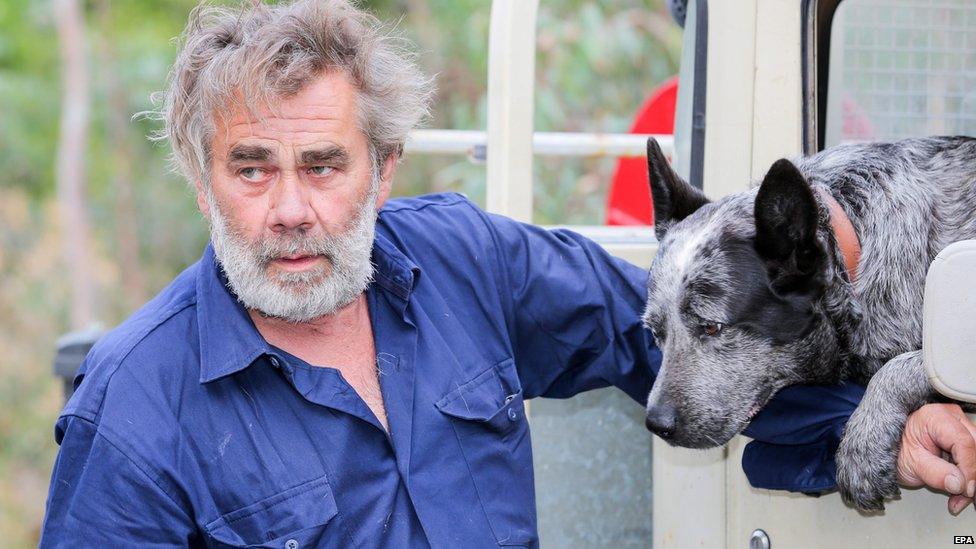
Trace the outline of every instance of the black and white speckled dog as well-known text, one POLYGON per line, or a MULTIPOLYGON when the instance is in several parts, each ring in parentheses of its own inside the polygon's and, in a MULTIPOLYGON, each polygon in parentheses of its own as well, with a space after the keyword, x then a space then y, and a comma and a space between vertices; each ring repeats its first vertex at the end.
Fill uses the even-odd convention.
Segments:
POLYGON ((833 383, 847 379, 870 383, 865 397, 848 424, 837 456, 838 480, 844 500, 863 510, 881 510, 885 499, 898 495, 895 468, 901 432, 908 414, 936 397, 924 374, 921 357, 923 288, 927 267, 939 251, 952 242, 976 237, 976 139, 964 137, 931 137, 888 143, 843 145, 795 161, 777 160, 758 187, 711 202, 672 171, 656 142, 648 141, 648 156, 659 249, 652 266, 644 323, 655 332, 665 360, 648 401, 648 427, 675 445, 700 448, 722 445, 743 430, 753 415, 782 387, 802 383, 833 383), (847 214, 861 246, 860 260, 852 277, 831 225, 830 196, 847 214))

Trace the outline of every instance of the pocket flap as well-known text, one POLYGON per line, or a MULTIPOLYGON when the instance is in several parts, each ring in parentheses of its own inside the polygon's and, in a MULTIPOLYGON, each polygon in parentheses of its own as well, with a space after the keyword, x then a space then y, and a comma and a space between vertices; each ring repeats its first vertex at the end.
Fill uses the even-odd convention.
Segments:
POLYGON ((328 523, 338 512, 335 500, 327 477, 322 477, 289 489, 221 516, 207 525, 206 530, 215 540, 234 546, 258 546, 283 537, 295 538, 303 548, 307 544, 297 537, 313 537, 319 530, 312 528, 328 523))
POLYGON ((487 421, 514 398, 521 394, 521 389, 513 359, 508 359, 491 367, 472 379, 452 389, 436 403, 437 408, 446 414, 462 419, 481 421, 487 421))

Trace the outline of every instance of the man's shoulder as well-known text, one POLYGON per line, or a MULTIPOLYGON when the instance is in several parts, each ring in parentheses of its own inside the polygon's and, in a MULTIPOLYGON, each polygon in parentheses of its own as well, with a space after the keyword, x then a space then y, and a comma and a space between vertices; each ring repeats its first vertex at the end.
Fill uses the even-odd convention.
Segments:
POLYGON ((490 249, 494 249, 493 227, 489 216, 468 198, 460 193, 439 193, 391 200, 381 209, 377 224, 377 231, 395 244, 399 250, 423 268, 449 268, 473 264, 462 259, 479 257, 481 262, 495 253, 485 253, 490 249))
MULTIPOLYGON (((196 279, 200 264, 196 263, 185 270, 157 295, 123 322, 99 338, 87 356, 75 379, 76 391, 63 410, 61 416, 76 416, 98 423, 104 411, 106 397, 109 393, 132 394, 140 392, 129 387, 158 377, 184 377, 188 372, 182 366, 188 356, 197 352, 190 348, 196 337, 193 328, 196 324, 196 279)), ((159 387, 155 379, 150 384, 159 387)), ((170 384, 178 380, 169 379, 170 384)))
POLYGON ((492 221, 489 215, 465 195, 453 192, 446 192, 412 197, 404 197, 391 200, 380 210, 377 225, 378 231, 395 241, 406 241, 415 246, 421 242, 435 243, 438 248, 450 248, 454 246, 470 246, 481 247, 492 239, 492 221))
POLYGON ((453 192, 445 192, 409 197, 400 197, 389 200, 380 211, 380 219, 397 223, 409 222, 419 218, 458 217, 477 218, 482 215, 481 210, 464 194, 453 192))

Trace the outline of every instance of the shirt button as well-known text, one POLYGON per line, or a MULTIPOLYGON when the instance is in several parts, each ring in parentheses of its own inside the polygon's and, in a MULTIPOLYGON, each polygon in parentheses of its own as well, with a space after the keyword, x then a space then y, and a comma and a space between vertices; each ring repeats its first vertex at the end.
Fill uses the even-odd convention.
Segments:
POLYGON ((288 549, 298 549, 299 545, 298 541, 295 539, 290 539, 285 542, 285 548, 288 549))
POLYGON ((270 362, 271 364, 274 368, 278 368, 280 366, 277 358, 272 356, 270 359, 270 362))
POLYGON ((508 418, 512 421, 514 422, 518 420, 518 414, 515 408, 510 408, 508 411, 508 418))

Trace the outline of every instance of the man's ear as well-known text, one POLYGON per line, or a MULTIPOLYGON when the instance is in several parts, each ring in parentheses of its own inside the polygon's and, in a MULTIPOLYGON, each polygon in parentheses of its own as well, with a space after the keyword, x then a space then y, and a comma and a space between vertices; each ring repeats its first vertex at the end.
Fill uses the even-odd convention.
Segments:
POLYGON ((210 205, 206 198, 206 192, 202 184, 199 180, 196 180, 194 184, 196 192, 196 198, 199 209, 206 219, 210 219, 211 212, 210 211, 210 205))
POLYGON ((780 159, 773 164, 761 184, 756 198, 754 212, 756 227, 755 248, 770 270, 771 278, 779 290, 787 291, 797 289, 820 273, 826 262, 826 254, 817 239, 819 209, 811 187, 793 163, 786 159, 780 159))
POLYGON ((708 199, 697 189, 682 179, 672 168, 656 139, 648 137, 647 144, 647 156, 649 180, 653 205, 655 231, 658 241, 662 239, 671 225, 685 218, 707 203, 708 199))
POLYGON ((384 205, 390 194, 392 189, 392 185, 398 161, 398 154, 390 154, 384 161, 380 169, 380 180, 376 200, 376 207, 378 211, 384 205))

